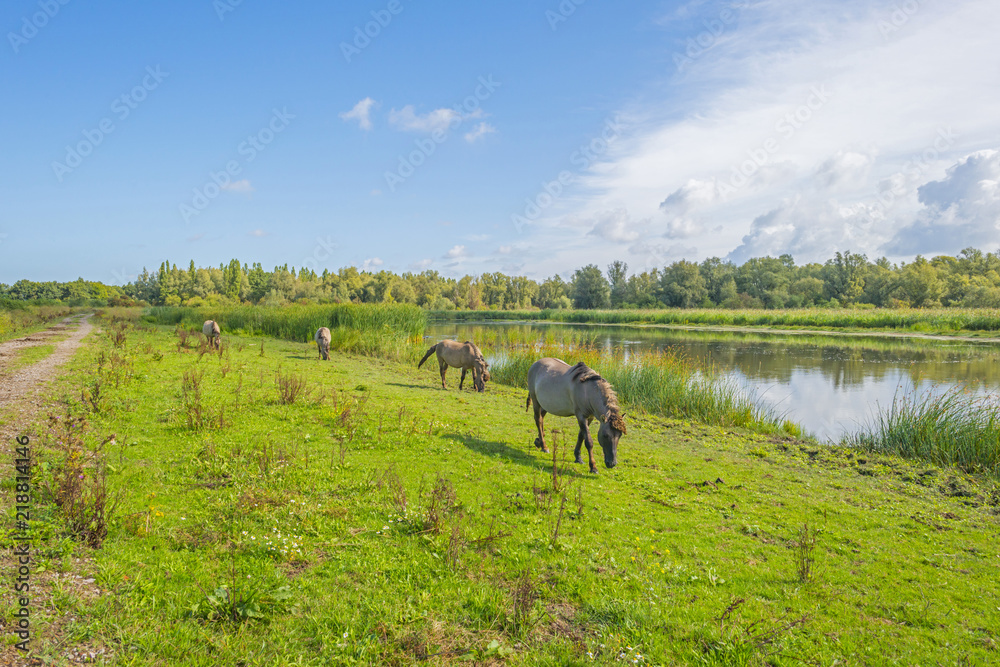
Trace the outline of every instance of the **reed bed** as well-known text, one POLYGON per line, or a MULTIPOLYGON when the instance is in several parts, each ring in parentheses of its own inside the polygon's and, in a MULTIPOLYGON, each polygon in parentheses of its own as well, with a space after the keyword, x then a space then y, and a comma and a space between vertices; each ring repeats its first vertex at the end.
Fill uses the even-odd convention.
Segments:
POLYGON ((970 473, 1000 474, 1000 404, 995 396, 976 395, 967 389, 956 388, 940 395, 910 393, 896 396, 888 409, 879 411, 859 432, 845 436, 841 444, 860 448, 870 451, 926 460, 944 466, 953 466, 970 473))
POLYGON ((957 332, 964 331, 987 332, 1000 331, 1000 309, 967 309, 949 308, 927 309, 819 309, 811 308, 774 310, 740 309, 586 310, 493 311, 463 311, 432 313, 434 320, 463 321, 536 321, 541 320, 570 323, 617 324, 702 325, 711 326, 771 326, 832 329, 875 329, 917 332, 957 332))
POLYGON ((332 336, 331 349, 397 359, 410 358, 410 342, 421 337, 426 324, 426 313, 416 306, 396 304, 337 304, 339 305, 270 307, 248 306, 190 308, 186 307, 151 307, 146 315, 149 320, 158 324, 200 327, 205 320, 215 320, 225 332, 238 332, 251 336, 266 336, 299 342, 312 342, 319 327, 329 327, 332 336))
POLYGON ((780 432, 801 435, 801 429, 795 424, 783 420, 766 408, 756 404, 753 398, 722 377, 713 369, 705 369, 671 352, 626 353, 621 350, 604 350, 583 346, 541 344, 537 346, 505 349, 495 356, 490 371, 493 381, 526 389, 527 370, 539 357, 552 356, 567 359, 568 363, 582 361, 602 375, 614 388, 624 409, 639 409, 649 413, 729 427, 742 427, 765 432, 780 432))

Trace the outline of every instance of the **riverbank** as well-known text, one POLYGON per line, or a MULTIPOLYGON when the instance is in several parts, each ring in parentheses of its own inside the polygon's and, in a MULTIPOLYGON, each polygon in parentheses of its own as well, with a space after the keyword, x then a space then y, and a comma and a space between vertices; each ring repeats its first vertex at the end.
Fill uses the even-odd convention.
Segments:
MULTIPOLYGON (((489 664, 548 665, 617 663, 723 665, 735 663, 990 664, 1000 648, 996 540, 1000 495, 996 483, 937 466, 683 420, 631 413, 616 468, 591 476, 566 453, 576 441, 572 420, 549 418, 559 445, 554 459, 533 448, 533 424, 521 391, 492 383, 484 394, 440 390, 436 369, 342 353, 318 362, 314 345, 229 335, 220 354, 201 350, 162 328, 130 329, 119 348, 107 336, 92 337, 51 392, 87 423, 80 445, 92 462, 78 473, 120 501, 99 550, 66 541, 56 514, 40 506, 36 566, 58 574, 39 595, 52 603, 36 616, 36 656, 56 660, 81 646, 133 665, 234 664, 252 655, 256 664, 450 664, 469 659, 489 664), (95 580, 87 589, 58 583, 71 573, 95 580), (87 573, 73 570, 80 555, 95 558, 87 573)), ((43 451, 55 480, 68 449, 43 451)), ((38 428, 51 444, 69 420, 61 418, 38 428)))
POLYGON ((989 309, 868 310, 818 309, 745 311, 730 311, 719 309, 703 309, 691 310, 674 309, 640 311, 614 310, 471 311, 433 311, 429 313, 429 322, 526 322, 647 327, 668 329, 731 332, 768 332, 813 335, 832 334, 854 336, 892 337, 938 340, 968 340, 978 342, 1000 343, 1000 311, 989 309))

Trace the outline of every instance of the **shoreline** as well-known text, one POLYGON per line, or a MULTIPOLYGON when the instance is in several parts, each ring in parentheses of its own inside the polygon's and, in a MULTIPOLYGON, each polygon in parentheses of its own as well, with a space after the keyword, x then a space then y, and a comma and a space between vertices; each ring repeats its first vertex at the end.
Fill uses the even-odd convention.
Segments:
POLYGON ((499 319, 478 320, 429 319, 427 325, 446 324, 485 325, 500 324, 536 324, 578 326, 623 327, 692 331, 705 331, 729 333, 757 333, 830 336, 873 337, 926 340, 955 341, 994 344, 1000 344, 1000 336, 977 336, 968 331, 958 331, 953 334, 937 333, 903 332, 883 329, 861 330, 813 329, 786 328, 769 326, 683 325, 679 324, 631 323, 573 322, 550 320, 499 319))

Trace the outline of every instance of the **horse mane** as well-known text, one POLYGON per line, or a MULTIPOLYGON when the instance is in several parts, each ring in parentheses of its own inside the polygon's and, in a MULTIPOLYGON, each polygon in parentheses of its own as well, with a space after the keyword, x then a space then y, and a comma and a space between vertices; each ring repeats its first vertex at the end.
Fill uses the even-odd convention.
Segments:
POLYGON ((614 428, 624 434, 626 433, 626 426, 621 411, 616 394, 611 384, 582 361, 570 368, 571 379, 582 383, 589 382, 595 382, 599 391, 604 399, 608 411, 604 419, 614 428))

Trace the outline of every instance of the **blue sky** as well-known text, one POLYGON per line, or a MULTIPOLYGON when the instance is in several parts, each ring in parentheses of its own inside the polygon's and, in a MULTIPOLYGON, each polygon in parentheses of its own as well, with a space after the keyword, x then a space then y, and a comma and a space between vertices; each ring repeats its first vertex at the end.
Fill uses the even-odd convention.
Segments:
POLYGON ((801 261, 821 260, 845 249, 907 261, 916 254, 954 253, 970 244, 994 251, 1000 239, 1000 126, 1000 4, 985 1, 829 2, 609 2, 602 0, 514 0, 503 3, 449 3, 412 0, 281 4, 247 0, 186 0, 152 3, 10 0, 0 10, 0 84, 6 93, 0 119, 0 281, 90 279, 119 284, 165 260, 211 266, 231 260, 334 269, 347 265, 404 272, 431 268, 453 276, 497 270, 540 278, 622 258, 636 272, 678 260, 791 253, 801 261))

